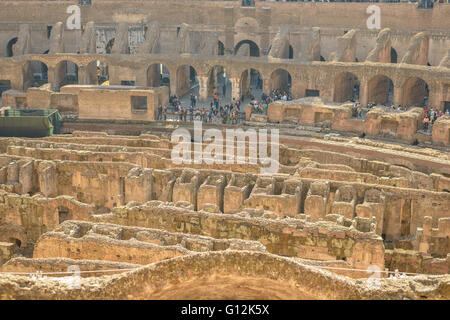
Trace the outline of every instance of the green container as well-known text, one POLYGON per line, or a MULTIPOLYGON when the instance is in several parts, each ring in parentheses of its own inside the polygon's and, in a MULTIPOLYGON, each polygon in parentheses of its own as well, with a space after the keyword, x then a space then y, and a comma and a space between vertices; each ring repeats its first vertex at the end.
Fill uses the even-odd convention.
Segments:
POLYGON ((0 136, 5 137, 29 137, 33 138, 49 136, 60 133, 61 122, 62 118, 58 111, 59 110, 31 110, 9 109, 4 116, 0 116, 0 136))

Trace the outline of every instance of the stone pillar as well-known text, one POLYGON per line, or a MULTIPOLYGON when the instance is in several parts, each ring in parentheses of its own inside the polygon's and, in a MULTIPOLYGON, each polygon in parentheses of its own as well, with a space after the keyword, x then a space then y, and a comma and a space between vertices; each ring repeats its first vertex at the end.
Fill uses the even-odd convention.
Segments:
POLYGON ((48 82, 50 85, 50 89, 53 91, 57 91, 58 89, 58 80, 56 74, 56 68, 54 67, 48 67, 47 76, 48 74, 48 82))
POLYGON ((147 71, 144 69, 136 69, 138 70, 134 70, 136 77, 135 85, 138 86, 147 87, 147 71))
POLYGON ((267 55, 269 50, 270 44, 270 37, 271 15, 271 8, 269 7, 263 7, 259 10, 259 14, 261 18, 260 35, 261 33, 260 48, 260 56, 262 56, 267 55))
POLYGON ((118 75, 118 71, 117 73, 118 68, 113 66, 109 66, 109 79, 110 85, 120 85, 121 83, 120 78, 118 75))
POLYGON ((251 79, 250 68, 242 73, 241 80, 241 85, 240 87, 241 91, 241 95, 248 95, 250 91, 250 83, 251 79))
POLYGON ((21 194, 25 194, 31 192, 33 188, 33 163, 32 161, 28 161, 20 167, 19 176, 19 180, 21 187, 21 194))
POLYGON ((225 7, 224 9, 225 21, 226 26, 225 29, 225 34, 224 53, 226 55, 233 55, 234 53, 234 8, 232 7, 225 7))
POLYGON ((19 166, 17 162, 11 162, 7 167, 7 182, 8 184, 17 183, 19 180, 19 166))
POLYGON ((57 197, 57 174, 55 165, 51 162, 46 161, 39 164, 38 171, 38 179, 40 188, 40 192, 41 192, 47 197, 57 197))
POLYGON ((271 88, 271 79, 270 75, 263 75, 263 92, 268 95, 270 94, 271 88))
POLYGON ((394 91, 393 104, 397 106, 399 105, 403 105, 403 89, 402 87, 398 87, 394 86, 394 91))
POLYGON ((230 79, 232 90, 231 95, 232 93, 232 98, 236 98, 234 99, 239 100, 241 99, 240 85, 240 82, 238 78, 230 78, 230 79))
POLYGON ((206 102, 208 99, 208 76, 199 76, 198 74, 197 79, 198 77, 199 87, 199 101, 202 102, 206 102))
POLYGON ((178 82, 177 75, 177 70, 175 69, 171 69, 170 71, 169 69, 170 77, 170 96, 173 96, 177 94, 177 80, 178 82))
POLYGON ((366 79, 362 79, 360 83, 360 94, 359 92, 360 102, 363 107, 367 106, 369 102, 368 99, 369 98, 368 93, 368 82, 366 79))
MULTIPOLYGON (((98 82, 97 67, 96 62, 93 62, 91 63, 85 67, 86 73, 87 84, 95 85, 99 85, 102 84, 98 82)), ((79 73, 79 79, 80 77, 80 71, 81 67, 80 66, 79 73)))
POLYGON ((429 244, 431 240, 432 232, 432 217, 428 216, 423 217, 423 228, 421 240, 419 244, 419 252, 426 253, 430 252, 429 251, 429 244))
POLYGON ((92 84, 90 83, 89 74, 86 66, 79 66, 78 71, 78 83, 81 85, 92 84))
POLYGON ((146 86, 151 87, 159 87, 160 85, 160 66, 159 64, 155 64, 151 66, 150 66, 146 74, 147 79, 146 84, 146 86))
POLYGON ((444 101, 443 96, 443 90, 442 85, 432 84, 431 87, 429 83, 429 89, 428 106, 438 110, 443 111, 445 105, 441 102, 444 101))
MULTIPOLYGON (((297 80, 291 76, 291 92, 293 99, 296 99, 304 97, 306 92, 307 87, 305 83, 302 81, 297 80)), ((323 98, 327 98, 326 94, 323 98)))

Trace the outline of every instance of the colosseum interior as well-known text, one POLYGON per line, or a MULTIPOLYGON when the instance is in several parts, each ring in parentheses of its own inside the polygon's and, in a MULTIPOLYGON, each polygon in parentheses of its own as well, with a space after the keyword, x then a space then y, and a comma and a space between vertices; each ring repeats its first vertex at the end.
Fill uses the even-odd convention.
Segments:
POLYGON ((423 8, 417 3, 375 3, 381 10, 381 28, 367 28, 369 3, 176 0, 151 0, 33 1, 5 0, 0 2, 0 80, 2 119, 8 110, 57 110, 62 117, 60 131, 46 136, 1 135, 0 140, 0 299, 150 299, 154 300, 181 299, 327 299, 450 299, 450 15, 450 4, 436 2, 432 8, 423 8), (198 123, 176 118, 161 120, 159 106, 167 106, 174 96, 198 95, 198 105, 208 107, 221 82, 225 82, 222 99, 241 100, 239 124, 203 122, 198 141, 198 123), (188 154, 204 153, 211 146, 202 135, 212 130, 225 138, 216 144, 213 163, 172 161, 179 144, 172 135, 176 128, 193 135, 188 154), (261 142, 229 139, 226 132, 238 128, 247 133, 269 131, 265 153, 276 154, 277 173, 264 174, 265 163, 250 160, 262 152, 261 142), (292 98, 270 102, 265 113, 257 113, 247 98, 284 90, 292 98), (227 162, 229 147, 245 148, 244 162, 227 162), (432 111, 440 114, 430 129, 424 125, 424 113, 432 111), (367 110, 364 117, 354 116, 354 100, 367 110), (70 20, 75 24, 79 13, 80 28, 71 28, 70 20), (391 105, 405 107, 399 111, 388 110, 391 105), (259 153, 250 153, 257 144, 259 153))

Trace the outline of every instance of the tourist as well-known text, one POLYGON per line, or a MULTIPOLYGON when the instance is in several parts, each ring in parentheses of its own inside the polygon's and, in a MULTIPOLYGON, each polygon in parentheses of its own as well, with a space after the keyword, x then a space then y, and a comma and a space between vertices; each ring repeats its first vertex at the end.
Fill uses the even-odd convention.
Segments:
POLYGON ((192 105, 189 107, 190 121, 193 121, 193 116, 194 110, 192 105))
POLYGON ((158 109, 157 120, 161 120, 162 118, 163 107, 160 105, 159 104, 158 109))
POLYGON ((213 113, 213 109, 211 108, 208 115, 208 122, 211 123, 212 121, 213 113))
POLYGON ((429 119, 426 115, 423 121, 424 125, 424 130, 427 131, 428 129, 429 119))

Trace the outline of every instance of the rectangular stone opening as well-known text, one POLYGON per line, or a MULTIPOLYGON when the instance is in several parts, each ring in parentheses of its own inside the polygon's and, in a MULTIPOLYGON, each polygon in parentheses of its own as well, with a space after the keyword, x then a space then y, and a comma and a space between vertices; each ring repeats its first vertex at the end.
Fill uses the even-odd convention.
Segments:
POLYGON ((147 96, 131 96, 131 102, 132 112, 147 112, 148 109, 147 104, 147 96))
POLYGON ((308 97, 318 97, 320 95, 320 91, 318 90, 306 89, 305 96, 308 97))
POLYGON ((135 81, 127 80, 122 80, 121 83, 122 86, 135 86, 135 81))

